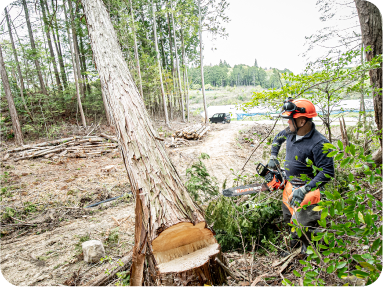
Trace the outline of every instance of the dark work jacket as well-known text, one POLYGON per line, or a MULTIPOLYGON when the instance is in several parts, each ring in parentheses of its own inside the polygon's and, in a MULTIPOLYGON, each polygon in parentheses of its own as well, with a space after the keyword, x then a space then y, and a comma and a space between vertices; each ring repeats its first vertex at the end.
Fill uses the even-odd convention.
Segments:
POLYGON ((271 150, 271 155, 277 156, 282 144, 286 141, 286 161, 284 166, 286 170, 287 180, 292 176, 299 179, 301 174, 306 174, 311 180, 308 184, 311 188, 316 187, 318 182, 320 187, 330 180, 323 174, 327 174, 332 177, 334 176, 334 163, 332 157, 326 157, 327 154, 323 154, 323 144, 329 142, 320 132, 316 130, 314 122, 312 125, 312 130, 302 138, 300 140, 296 140, 296 136, 291 134, 287 134, 286 130, 279 132, 274 139, 271 150), (323 168, 323 171, 317 171, 317 174, 314 176, 312 167, 307 167, 307 158, 310 159, 317 168, 323 168))

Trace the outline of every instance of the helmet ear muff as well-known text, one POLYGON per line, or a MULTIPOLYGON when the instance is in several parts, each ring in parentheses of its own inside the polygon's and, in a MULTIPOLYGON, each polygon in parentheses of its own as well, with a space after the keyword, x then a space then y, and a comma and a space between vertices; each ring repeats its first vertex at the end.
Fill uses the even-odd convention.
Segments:
POLYGON ((306 111, 307 110, 303 107, 297 107, 297 110, 301 113, 305 113, 306 111))

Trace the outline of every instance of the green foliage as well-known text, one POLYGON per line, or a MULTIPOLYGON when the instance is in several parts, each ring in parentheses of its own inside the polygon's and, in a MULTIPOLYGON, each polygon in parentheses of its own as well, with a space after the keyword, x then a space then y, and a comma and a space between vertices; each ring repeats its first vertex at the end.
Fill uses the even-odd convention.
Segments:
POLYGON ((217 183, 216 177, 211 177, 207 170, 205 164, 201 161, 204 159, 210 159, 209 155, 205 153, 201 153, 200 158, 199 156, 198 161, 194 162, 192 166, 186 170, 186 175, 188 179, 185 185, 188 191, 194 200, 198 202, 205 201, 209 200, 212 196, 218 195, 219 189, 217 183))
POLYGON ((275 242, 276 234, 275 226, 270 223, 281 215, 281 209, 280 202, 271 199, 267 199, 267 193, 262 194, 253 195, 245 202, 238 204, 232 198, 220 196, 219 198, 210 202, 206 211, 206 219, 209 225, 213 228, 216 233, 216 237, 221 246, 224 251, 238 248, 243 249, 242 242, 239 232, 242 235, 244 243, 247 247, 251 247, 253 239, 259 240, 275 242))
MULTIPOLYGON (((381 167, 377 167, 373 160, 371 155, 364 155, 363 146, 351 144, 345 147, 340 140, 336 145, 330 144, 324 144, 324 152, 329 157, 333 157, 335 162, 336 178, 326 185, 322 200, 314 210, 321 211, 320 228, 319 232, 311 237, 313 244, 308 249, 308 258, 300 262, 306 266, 303 270, 304 284, 325 285, 324 275, 334 273, 340 278, 354 275, 358 278, 366 280, 366 285, 373 283, 379 276, 382 270, 381 258, 382 254, 382 230, 381 226, 382 216, 382 202, 372 195, 382 187, 382 172, 381 167), (315 261, 317 265, 313 266, 310 261, 315 261)), ((294 222, 294 228, 303 235, 308 229, 294 222)), ((376 135, 373 140, 378 141, 376 135)))

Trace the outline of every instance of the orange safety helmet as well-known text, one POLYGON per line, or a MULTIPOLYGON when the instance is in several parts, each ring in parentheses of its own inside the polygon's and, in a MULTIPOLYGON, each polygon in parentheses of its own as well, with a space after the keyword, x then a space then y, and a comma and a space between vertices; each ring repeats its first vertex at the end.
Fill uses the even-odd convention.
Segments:
POLYGON ((303 117, 310 118, 317 116, 317 113, 314 104, 310 101, 306 99, 302 99, 302 98, 294 100, 293 99, 289 97, 284 103, 282 110, 281 117, 287 119, 303 117))

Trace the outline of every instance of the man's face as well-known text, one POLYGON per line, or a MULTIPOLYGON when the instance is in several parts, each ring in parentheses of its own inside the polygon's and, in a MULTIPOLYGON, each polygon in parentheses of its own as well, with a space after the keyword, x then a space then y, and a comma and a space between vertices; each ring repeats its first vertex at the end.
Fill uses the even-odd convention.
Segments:
MULTIPOLYGON (((305 125, 306 121, 304 118, 301 117, 299 118, 294 119, 296 123, 296 125, 299 129, 300 128, 305 125)), ((293 119, 289 119, 288 122, 289 128, 291 133, 292 132, 296 132, 295 129, 293 122, 293 119)))

